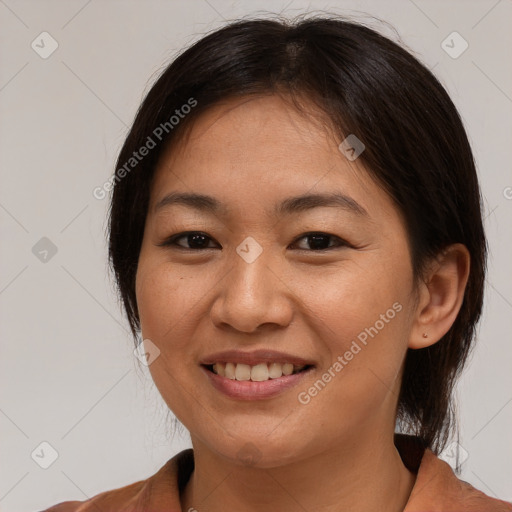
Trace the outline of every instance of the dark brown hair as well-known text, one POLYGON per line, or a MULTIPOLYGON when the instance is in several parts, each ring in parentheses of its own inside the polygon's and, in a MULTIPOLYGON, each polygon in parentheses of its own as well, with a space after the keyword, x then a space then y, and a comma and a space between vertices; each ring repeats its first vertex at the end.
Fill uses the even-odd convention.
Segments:
POLYGON ((407 351, 396 417, 403 430, 418 435, 424 444, 438 452, 445 444, 453 425, 451 396, 454 383, 468 355, 482 307, 485 271, 486 244, 481 215, 481 200, 473 156, 463 124, 451 99, 434 75, 405 49, 375 31, 360 24, 329 16, 300 19, 295 22, 274 19, 244 20, 232 23, 204 37, 178 56, 164 71, 144 99, 118 158, 110 214, 109 257, 132 332, 136 338, 140 329, 135 292, 135 280, 149 199, 150 183, 163 148, 172 141, 204 111, 222 100, 256 94, 285 94, 292 98, 306 98, 320 107, 337 131, 341 142, 348 134, 355 134, 367 147, 359 158, 373 178, 382 185, 396 204, 406 221, 415 275, 419 278, 425 263, 450 244, 460 242, 468 248, 471 258, 471 269, 461 310, 449 332, 438 343, 423 349, 407 351), (141 147, 152 148, 130 168, 125 166, 141 147), (181 110, 184 105, 191 105, 195 107, 181 110))

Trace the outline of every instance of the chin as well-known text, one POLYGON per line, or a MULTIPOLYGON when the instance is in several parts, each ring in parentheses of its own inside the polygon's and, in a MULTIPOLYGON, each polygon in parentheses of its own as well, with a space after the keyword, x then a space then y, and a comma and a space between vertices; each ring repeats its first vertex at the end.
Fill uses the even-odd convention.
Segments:
POLYGON ((214 451, 219 455, 236 465, 243 467, 250 467, 262 469, 266 469, 283 466, 298 460, 302 451, 292 434, 287 440, 272 440, 265 434, 259 436, 255 435, 250 435, 244 436, 240 434, 235 442, 232 438, 227 438, 217 443, 212 442, 212 451, 214 451))

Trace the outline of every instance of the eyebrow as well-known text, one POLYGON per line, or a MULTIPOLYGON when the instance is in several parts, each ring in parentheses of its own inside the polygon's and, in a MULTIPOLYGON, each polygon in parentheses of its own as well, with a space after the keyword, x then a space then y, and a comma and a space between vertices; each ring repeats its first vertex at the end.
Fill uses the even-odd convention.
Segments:
MULTIPOLYGON (((337 192, 332 193, 312 194, 304 194, 299 196, 287 198, 275 206, 273 211, 274 215, 282 216, 305 211, 320 207, 337 207, 361 216, 368 215, 368 212, 357 202, 352 198, 344 194, 337 192)), ((226 206, 213 197, 204 194, 175 192, 167 195, 160 200, 154 207, 155 212, 165 207, 173 205, 183 205, 206 213, 217 214, 226 214, 228 210, 226 206)))

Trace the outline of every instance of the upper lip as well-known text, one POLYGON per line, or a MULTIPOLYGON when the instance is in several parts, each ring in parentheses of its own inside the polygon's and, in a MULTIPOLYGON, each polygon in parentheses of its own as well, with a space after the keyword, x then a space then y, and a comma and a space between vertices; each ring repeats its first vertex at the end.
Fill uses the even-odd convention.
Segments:
POLYGON ((201 364, 206 365, 211 365, 217 363, 241 363, 253 366, 262 363, 290 363, 297 366, 308 365, 314 365, 312 361, 296 356, 282 352, 271 350, 261 349, 249 352, 237 350, 229 350, 215 353, 208 356, 201 360, 201 364))

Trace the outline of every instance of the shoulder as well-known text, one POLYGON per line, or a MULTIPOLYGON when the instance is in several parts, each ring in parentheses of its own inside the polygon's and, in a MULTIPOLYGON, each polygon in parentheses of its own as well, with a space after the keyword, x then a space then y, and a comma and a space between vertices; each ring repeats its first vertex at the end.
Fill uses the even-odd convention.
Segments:
POLYGON ((437 457, 434 453, 427 449, 424 454, 419 467, 415 484, 404 512, 417 512, 427 510, 443 512, 459 511, 472 512, 512 512, 512 503, 493 498, 478 490, 468 483, 458 478, 448 464, 437 457))
POLYGON ((59 503, 41 512, 97 512, 101 509, 101 512, 146 512, 150 510, 166 510, 177 512, 181 511, 179 497, 180 489, 188 479, 193 469, 193 451, 189 449, 181 452, 172 458, 153 475, 147 479, 136 482, 116 489, 103 492, 84 501, 68 501, 59 503))
POLYGON ((141 497, 144 493, 144 488, 147 487, 153 477, 130 485, 116 489, 103 492, 83 501, 66 501, 55 505, 42 512, 89 512, 101 510, 103 512, 117 511, 122 510, 128 512, 137 511, 137 503, 141 501, 141 497))

